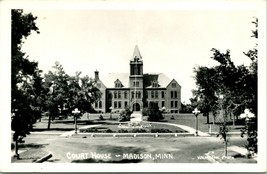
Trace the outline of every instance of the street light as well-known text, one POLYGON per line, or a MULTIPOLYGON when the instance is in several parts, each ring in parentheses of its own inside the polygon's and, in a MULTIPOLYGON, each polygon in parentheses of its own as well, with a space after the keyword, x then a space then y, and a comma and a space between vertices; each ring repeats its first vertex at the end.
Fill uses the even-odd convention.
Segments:
POLYGON ((77 118, 80 113, 80 112, 76 107, 75 110, 72 111, 73 115, 74 113, 75 123, 75 134, 77 134, 77 118))
POLYGON ((194 114, 196 118, 196 123, 195 121, 196 125, 196 129, 195 136, 198 136, 198 118, 197 118, 200 112, 196 107, 193 112, 192 110, 193 115, 194 114))
POLYGON ((164 114, 166 110, 165 106, 163 106, 162 109, 163 117, 165 118, 164 114))
POLYGON ((109 110, 110 108, 110 120, 112 120, 112 109, 114 108, 110 107, 109 110))
POLYGON ((242 118, 245 118, 245 125, 247 129, 247 124, 250 119, 255 117, 256 116, 252 113, 251 113, 249 109, 245 109, 244 111, 245 112, 241 114, 240 117, 240 118, 244 119, 242 118))

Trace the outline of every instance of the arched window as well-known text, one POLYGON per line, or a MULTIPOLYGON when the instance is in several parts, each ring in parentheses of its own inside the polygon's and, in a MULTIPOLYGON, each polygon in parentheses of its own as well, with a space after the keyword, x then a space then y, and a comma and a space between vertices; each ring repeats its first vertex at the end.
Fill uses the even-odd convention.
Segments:
POLYGON ((132 92, 132 98, 134 98, 134 92, 132 92))

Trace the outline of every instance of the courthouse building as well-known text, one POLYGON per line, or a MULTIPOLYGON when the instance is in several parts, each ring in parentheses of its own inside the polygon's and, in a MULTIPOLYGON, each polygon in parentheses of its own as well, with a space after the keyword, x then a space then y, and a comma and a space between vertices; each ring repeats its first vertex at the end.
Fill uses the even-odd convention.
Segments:
POLYGON ((111 73, 107 75, 104 79, 101 79, 98 71, 95 71, 95 76, 96 84, 102 93, 102 97, 94 103, 94 110, 101 112, 110 112, 111 109, 113 113, 114 112, 119 111, 125 109, 125 107, 129 107, 133 111, 142 111, 143 108, 148 107, 150 102, 157 103, 160 109, 165 108, 167 112, 174 113, 178 113, 181 107, 181 87, 175 79, 171 79, 162 73, 156 74, 144 74, 143 69, 143 61, 138 46, 135 46, 134 52, 132 57, 130 61, 129 73, 111 73))

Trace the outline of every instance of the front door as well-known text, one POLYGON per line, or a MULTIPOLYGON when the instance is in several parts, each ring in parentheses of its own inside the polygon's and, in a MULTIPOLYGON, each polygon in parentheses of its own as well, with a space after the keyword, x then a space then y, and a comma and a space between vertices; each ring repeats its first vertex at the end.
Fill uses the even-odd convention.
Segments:
POLYGON ((133 103, 133 111, 140 111, 140 107, 139 103, 135 103, 134 105, 133 103))

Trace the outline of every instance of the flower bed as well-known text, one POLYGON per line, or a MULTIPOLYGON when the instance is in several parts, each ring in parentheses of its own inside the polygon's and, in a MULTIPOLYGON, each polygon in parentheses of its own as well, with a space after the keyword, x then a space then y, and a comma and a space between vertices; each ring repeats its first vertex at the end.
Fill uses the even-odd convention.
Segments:
POLYGON ((142 124, 134 123, 130 123, 129 126, 125 122, 125 124, 121 125, 123 124, 116 125, 104 124, 100 126, 89 128, 84 129, 80 129, 80 132, 83 133, 187 133, 187 131, 175 126, 166 125, 154 123, 148 124, 149 123, 142 124))

